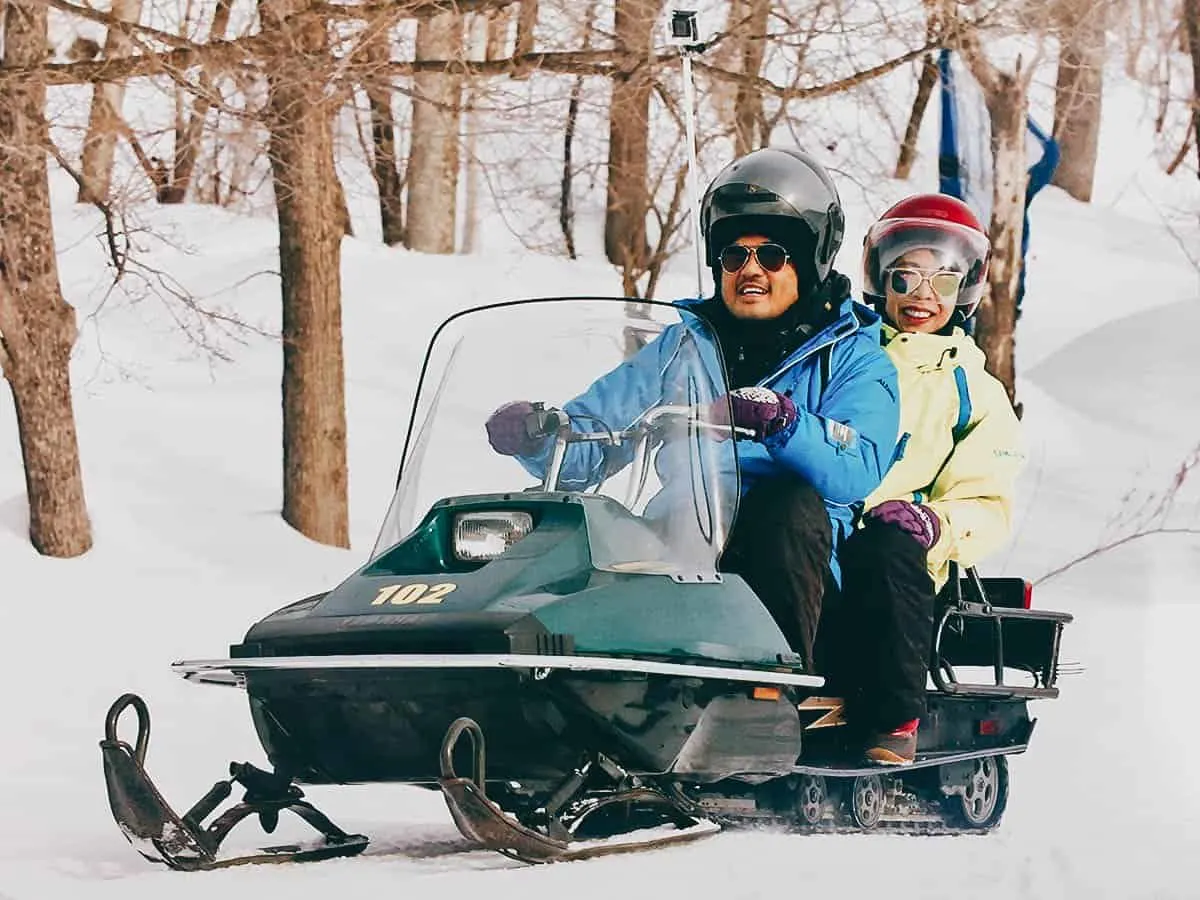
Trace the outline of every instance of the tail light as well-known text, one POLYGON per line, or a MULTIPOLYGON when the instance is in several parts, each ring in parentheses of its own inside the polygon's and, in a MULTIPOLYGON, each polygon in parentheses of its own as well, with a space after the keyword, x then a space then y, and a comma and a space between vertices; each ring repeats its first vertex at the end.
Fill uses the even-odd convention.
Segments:
POLYGON ((1023 607, 1028 610, 1032 608, 1033 584, 1027 580, 1024 582, 1023 603, 1023 607))

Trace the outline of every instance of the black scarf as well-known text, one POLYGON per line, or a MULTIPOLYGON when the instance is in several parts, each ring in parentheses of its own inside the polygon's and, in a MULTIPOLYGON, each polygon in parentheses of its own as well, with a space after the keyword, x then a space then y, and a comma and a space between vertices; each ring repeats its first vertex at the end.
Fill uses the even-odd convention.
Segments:
POLYGON ((697 309, 712 325, 720 341, 730 387, 734 388, 754 385, 772 373, 784 360, 811 336, 834 319, 844 300, 850 296, 850 280, 838 272, 832 272, 808 300, 799 300, 774 319, 764 320, 738 319, 729 312, 718 292, 703 302, 697 309))

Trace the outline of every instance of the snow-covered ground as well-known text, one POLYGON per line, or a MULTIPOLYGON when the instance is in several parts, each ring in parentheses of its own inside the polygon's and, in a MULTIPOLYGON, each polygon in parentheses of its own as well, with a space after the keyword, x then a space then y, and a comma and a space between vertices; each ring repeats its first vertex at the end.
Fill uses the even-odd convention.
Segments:
MULTIPOLYGON (((348 239, 343 262, 353 550, 335 550, 305 540, 280 520, 279 348, 269 336, 207 332, 228 363, 198 349, 180 333, 179 309, 152 298, 103 297, 106 282, 93 214, 73 206, 70 185, 55 179, 62 279, 83 326, 73 369, 85 485, 97 543, 83 559, 40 559, 27 544, 23 477, 11 404, 0 401, 0 650, 0 900, 76 897, 149 898, 370 895, 611 898, 671 894, 728 899, 784 896, 1188 898, 1200 895, 1200 782, 1189 763, 1200 736, 1190 665, 1200 624, 1200 549, 1197 474, 1184 478, 1171 505, 1165 493, 1200 438, 1199 274, 1186 255, 1200 246, 1195 222, 1173 235, 1155 211, 1178 210, 1184 195, 1146 172, 1139 148, 1126 148, 1120 111, 1106 135, 1096 202, 1084 206, 1049 188, 1037 201, 1028 298, 1018 337, 1018 364, 1031 462, 1023 477, 1017 536, 986 570, 1040 579, 1034 602, 1076 613, 1063 652, 1087 670, 1063 680, 1061 700, 1034 705, 1040 718, 1030 754, 1012 760, 1012 800, 1000 831, 980 838, 800 837, 768 832, 726 833, 685 848, 532 869, 465 847, 437 794, 407 788, 314 788, 307 793, 341 825, 374 838, 363 858, 184 875, 146 864, 127 844, 109 817, 97 744, 108 703, 129 689, 148 698, 154 723, 147 764, 169 799, 182 808, 224 775, 229 759, 264 762, 241 693, 184 684, 166 669, 172 659, 220 656, 254 621, 286 602, 336 583, 368 553, 389 499, 421 351, 437 322, 456 309, 500 298, 612 292, 619 281, 595 260, 572 263, 501 248, 477 256, 433 258, 348 239), (1137 538, 1052 575, 1097 547, 1160 527, 1174 532, 1137 538)), ((197 295, 269 333, 279 327, 274 225, 205 209, 165 208, 140 213, 157 231, 177 235, 178 247, 146 238, 143 259, 197 295)), ((842 267, 853 273, 861 228, 878 209, 853 207, 842 267)), ((659 292, 664 298, 689 292, 690 260, 682 258, 659 292)), ((928 157, 912 183, 881 188, 892 195, 928 187, 928 157)))

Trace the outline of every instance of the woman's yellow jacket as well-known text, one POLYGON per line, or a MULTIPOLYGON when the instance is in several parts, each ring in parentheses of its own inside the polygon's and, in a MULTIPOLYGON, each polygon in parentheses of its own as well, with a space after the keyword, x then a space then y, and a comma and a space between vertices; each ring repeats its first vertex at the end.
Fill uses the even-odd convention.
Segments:
POLYGON ((1009 536, 1016 478, 1026 459, 1021 443, 1019 424, 1003 385, 984 369, 985 356, 972 339, 957 327, 951 335, 898 332, 885 324, 882 341, 898 372, 901 404, 901 426, 894 461, 879 487, 866 498, 865 510, 892 498, 921 503, 939 516, 941 536, 928 553, 928 568, 938 589, 946 582, 950 560, 970 567, 1002 545, 1009 536))

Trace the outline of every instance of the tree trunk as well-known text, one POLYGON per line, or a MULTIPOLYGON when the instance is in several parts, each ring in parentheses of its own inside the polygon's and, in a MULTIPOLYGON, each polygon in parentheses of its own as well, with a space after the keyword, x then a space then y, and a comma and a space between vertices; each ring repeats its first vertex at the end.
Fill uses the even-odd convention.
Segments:
POLYGON ((340 189, 334 165, 333 118, 336 100, 325 93, 329 64, 324 23, 314 20, 302 25, 288 20, 289 5, 264 0, 260 5, 264 31, 277 34, 277 52, 266 65, 270 94, 267 107, 269 147, 280 233, 280 263, 283 303, 283 518, 314 541, 341 547, 349 546, 345 412, 340 283, 340 253, 344 228, 340 189))
POLYGON ((989 231, 992 253, 988 279, 988 293, 977 314, 976 341, 987 356, 987 369, 1003 383, 1010 398, 1015 403, 1015 349, 1016 295, 1021 263, 1020 245, 1023 224, 1026 169, 1024 137, 1027 108, 1026 86, 1018 77, 1005 73, 996 73, 997 91, 989 93, 987 100, 992 136, 994 184, 992 216, 989 231))
POLYGON ((501 59, 506 56, 509 36, 509 30, 512 19, 512 5, 499 8, 490 8, 486 14, 488 18, 486 59, 491 60, 501 59))
POLYGON ((921 125, 938 76, 937 64, 933 54, 926 54, 923 58, 918 80, 917 90, 902 142, 894 175, 895 179, 904 180, 909 178, 916 155, 916 149, 921 125))
MULTIPOLYGON (((76 557, 92 547, 91 529, 85 501, 71 391, 69 363, 76 332, 74 312, 62 298, 57 268, 46 159, 49 137, 44 118, 46 94, 44 84, 34 79, 13 81, 0 94, 0 304, 0 362, 14 400, 27 489, 30 541, 39 553, 55 557, 76 557)), ((33 69, 44 62, 47 37, 47 7, 37 0, 9 0, 4 9, 3 66, 33 69)))
POLYGON ((1184 28, 1191 59, 1193 80, 1192 111, 1191 121, 1194 134, 1197 153, 1197 177, 1200 178, 1200 0, 1184 0, 1183 10, 1184 28))
POLYGON ((404 182, 399 172, 396 151, 396 124, 392 106, 393 86, 390 79, 378 74, 378 70, 386 66, 391 60, 392 46, 390 31, 385 31, 367 46, 367 58, 370 71, 364 82, 370 113, 373 151, 372 168, 378 194, 383 242, 389 246, 400 245, 404 240, 403 197, 404 182))
POLYGON ((662 5, 662 0, 615 0, 615 48, 631 53, 636 62, 631 70, 628 66, 612 80, 604 242, 606 255, 610 262, 621 267, 627 293, 631 272, 642 271, 649 255, 646 221, 650 200, 647 186, 649 145, 648 134, 649 107, 653 85, 649 62, 653 49, 654 30, 662 5))
MULTIPOLYGON (((125 88, 124 81, 105 81, 94 84, 88 127, 81 152, 81 172, 82 182, 77 197, 79 203, 104 202, 110 196, 112 174, 125 88)), ((115 59, 127 55, 131 47, 129 39, 119 29, 108 29, 104 49, 104 59, 115 59)), ((141 16, 142 0, 112 0, 111 13, 114 18, 128 22, 137 22, 141 16)))
POLYGON ((535 29, 538 16, 538 0, 520 0, 514 48, 514 55, 521 56, 533 53, 535 44, 535 29))
MULTIPOLYGON (((474 109, 479 97, 483 95, 480 79, 468 78, 465 91, 464 134, 465 166, 464 208, 461 247, 462 253, 474 253, 478 247, 478 229, 480 185, 480 164, 478 158, 478 135, 481 119, 474 109)), ((482 14, 471 15, 467 29, 467 57, 475 62, 486 59, 488 37, 488 19, 482 14)))
MULTIPOLYGON (((463 77, 446 70, 440 73, 420 73, 413 77, 413 105, 411 143, 407 177, 408 205, 405 240, 410 249, 429 253, 450 254, 455 251, 457 196, 459 169, 459 125, 463 77)), ((456 12, 446 12, 420 21, 417 28, 416 59, 456 60, 463 52, 463 14, 456 12)))
MULTIPOLYGON (((177 92, 177 107, 174 160, 168 181, 159 189, 159 201, 166 203, 183 203, 186 199, 200 152, 207 117, 212 105, 204 95, 195 95, 191 101, 190 113, 184 112, 188 93, 181 90, 177 92)), ((231 16, 232 0, 217 0, 210 32, 213 39, 226 39, 231 16)), ((200 82, 211 91, 216 90, 213 78, 206 72, 201 72, 200 82)))
POLYGON ((1061 38, 1055 98, 1055 116, 1053 133, 1060 146, 1061 155, 1051 183, 1062 188, 1075 199, 1086 202, 1091 200, 1098 147, 1105 55, 1106 0, 1082 3, 1078 0, 1060 0, 1060 20, 1061 38))
MULTIPOLYGON (((573 181, 575 176, 574 145, 584 84, 584 76, 575 76, 569 97, 564 131, 563 150, 563 163, 560 184, 559 222, 569 259, 577 259, 574 230, 575 214, 573 196, 573 181)), ((589 5, 585 8, 584 17, 580 27, 579 45, 584 52, 593 48, 593 32, 596 13, 596 5, 589 5)))
POLYGON ((574 236, 573 180, 574 176, 573 150, 583 84, 583 76, 577 76, 573 83, 569 99, 564 132, 562 173, 560 187, 559 222, 563 235, 568 257, 573 260, 577 258, 574 236))
MULTIPOLYGON (((770 0, 738 0, 733 7, 741 13, 740 36, 740 73, 753 77, 759 76, 765 54, 767 29, 770 10, 770 0)), ((762 126, 764 121, 762 91, 744 81, 738 83, 734 104, 734 118, 735 156, 742 156, 763 145, 766 141, 762 126)))

